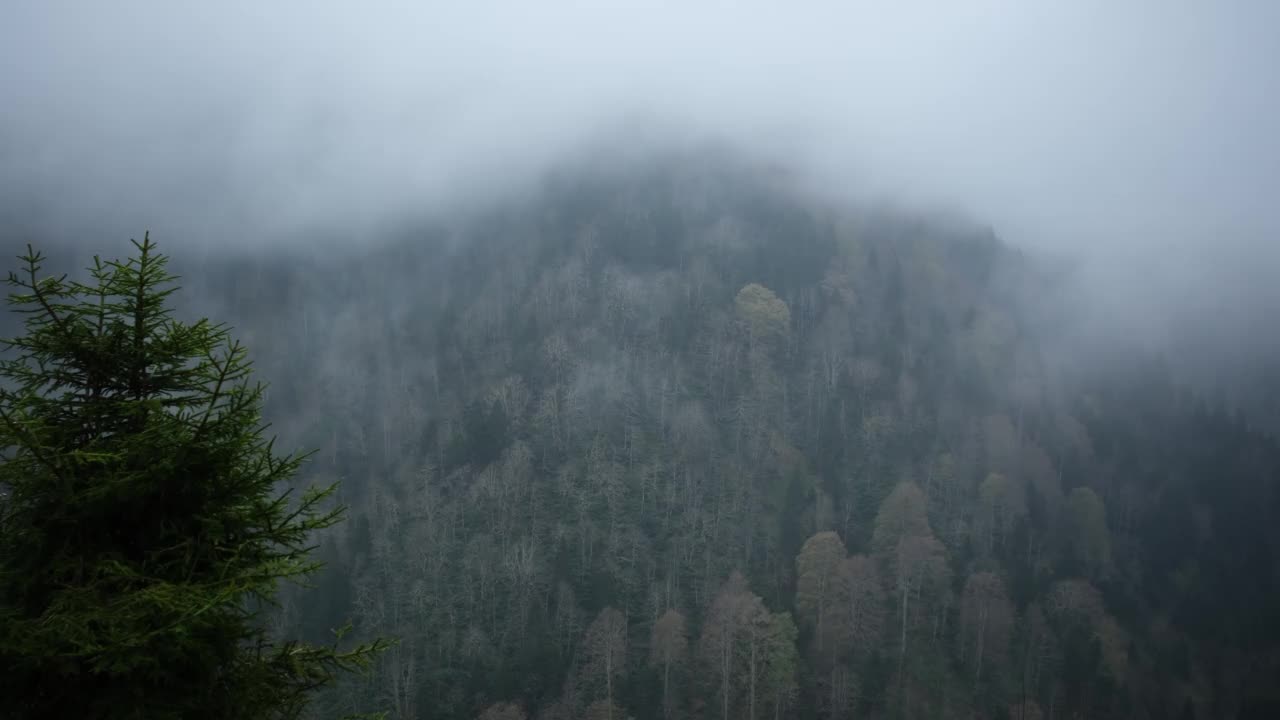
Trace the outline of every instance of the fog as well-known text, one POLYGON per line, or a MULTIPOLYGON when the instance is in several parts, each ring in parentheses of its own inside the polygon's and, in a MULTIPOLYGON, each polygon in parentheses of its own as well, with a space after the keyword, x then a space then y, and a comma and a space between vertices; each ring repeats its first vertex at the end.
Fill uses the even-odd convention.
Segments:
POLYGON ((1267 2, 848 2, 583 2, 335 3, 331 2, 107 3, 9 0, 0 11, 0 208, 8 239, 78 237, 96 244, 150 230, 168 243, 216 243, 216 247, 368 241, 407 219, 502 200, 569 156, 613 146, 724 141, 797 169, 824 194, 957 210, 990 224, 1009 243, 1082 261, 1093 318, 1159 337, 1194 315, 1237 344, 1269 335, 1262 319, 1278 308, 1280 148, 1280 5, 1267 2))

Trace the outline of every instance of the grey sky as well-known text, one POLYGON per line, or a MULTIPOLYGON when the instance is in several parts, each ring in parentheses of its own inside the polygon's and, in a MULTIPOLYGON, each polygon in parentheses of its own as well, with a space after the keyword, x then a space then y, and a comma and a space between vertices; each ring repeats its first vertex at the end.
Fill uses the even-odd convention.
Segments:
POLYGON ((210 2, 6 0, 0 14, 0 210, 66 230, 87 228, 134 233, 148 226, 167 239, 262 241, 317 227, 367 235, 397 217, 514 188, 619 117, 642 117, 691 136, 719 136, 802 166, 829 192, 960 208, 989 222, 1011 243, 1086 254, 1129 283, 1100 283, 1097 294, 1156 305, 1178 295, 1237 308, 1280 299, 1269 278, 1280 266, 1280 4, 1266 0, 1165 1, 771 2, 565 2, 210 2), (1133 269, 1142 268, 1146 286, 1133 288, 1133 269))

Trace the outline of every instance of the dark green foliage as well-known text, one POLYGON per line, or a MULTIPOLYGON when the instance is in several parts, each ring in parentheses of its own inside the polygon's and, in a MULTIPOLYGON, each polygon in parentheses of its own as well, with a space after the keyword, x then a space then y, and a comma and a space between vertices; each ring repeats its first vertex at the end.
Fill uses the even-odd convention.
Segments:
POLYGON ((6 718, 283 718, 300 716, 311 691, 331 683, 339 672, 365 667, 384 642, 344 649, 334 645, 311 645, 268 637, 263 609, 272 602, 280 580, 298 581, 319 568, 310 557, 314 533, 341 521, 343 510, 330 504, 333 486, 311 490, 296 498, 281 488, 299 470, 303 456, 276 454, 259 415, 264 386, 253 384, 244 346, 230 340, 228 328, 205 320, 187 324, 172 318, 170 298, 177 288, 148 237, 128 262, 94 262, 88 283, 41 275, 42 255, 28 249, 21 274, 9 274, 10 305, 25 316, 25 335, 4 341, 10 353, 0 365, 0 449, 0 689, 6 718))

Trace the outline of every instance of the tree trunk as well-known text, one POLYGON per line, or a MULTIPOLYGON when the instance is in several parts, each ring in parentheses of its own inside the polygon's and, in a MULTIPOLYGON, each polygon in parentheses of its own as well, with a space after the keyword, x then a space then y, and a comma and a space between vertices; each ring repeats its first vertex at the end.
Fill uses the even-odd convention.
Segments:
POLYGON ((835 710, 838 704, 837 699, 838 688, 837 687, 837 669, 833 666, 830 673, 829 682, 830 691, 828 700, 833 719, 834 718, 835 710))
POLYGON ((606 647, 606 680, 608 707, 607 712, 607 720, 613 720, 612 715, 613 708, 612 677, 612 653, 613 655, 612 641, 606 647))
POLYGON ((907 648, 907 620, 909 589, 904 585, 902 597, 901 645, 901 650, 899 668, 899 672, 901 673, 905 660, 907 648))
POLYGON ((664 663, 663 684, 663 703, 664 717, 669 718, 671 714, 670 710, 669 689, 669 678, 671 661, 669 651, 664 663))
POLYGON ((721 660, 722 666, 722 708, 723 720, 729 720, 729 691, 731 664, 731 654, 732 650, 730 645, 732 638, 726 634, 726 636, 723 640, 724 647, 723 647, 721 660))
POLYGON ((985 630, 988 617, 988 610, 985 606, 981 611, 977 641, 976 654, 975 684, 975 688, 980 680, 980 676, 982 667, 984 650, 985 630))

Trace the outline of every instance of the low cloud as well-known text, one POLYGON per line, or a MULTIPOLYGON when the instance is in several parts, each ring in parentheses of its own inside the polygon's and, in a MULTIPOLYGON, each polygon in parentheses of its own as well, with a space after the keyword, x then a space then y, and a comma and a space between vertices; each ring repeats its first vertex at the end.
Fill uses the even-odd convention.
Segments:
POLYGON ((591 142, 714 138, 798 168, 826 194, 962 210, 989 223, 1010 243, 1081 260, 1098 317, 1122 303, 1129 322, 1166 332, 1184 317, 1223 318, 1246 338, 1259 311, 1279 307, 1280 231, 1280 72, 1280 5, 1256 2, 901 2, 510 2, 426 3, 228 2, 203 4, 13 0, 0 9, 0 214, 13 236, 80 237, 104 248, 147 227, 168 241, 251 248, 267 244, 369 240, 406 219, 499 200, 591 142))

